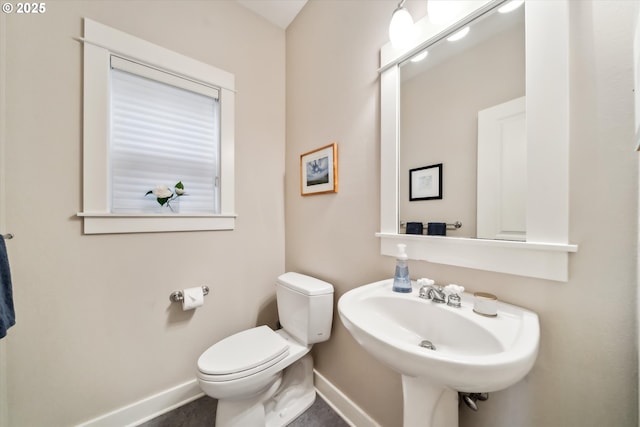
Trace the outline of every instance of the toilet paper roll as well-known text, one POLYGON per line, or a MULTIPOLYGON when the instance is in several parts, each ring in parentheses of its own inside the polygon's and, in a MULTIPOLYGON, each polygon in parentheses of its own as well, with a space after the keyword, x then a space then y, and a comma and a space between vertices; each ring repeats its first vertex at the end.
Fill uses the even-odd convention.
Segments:
POLYGON ((183 296, 182 307, 184 311, 194 309, 203 305, 204 301, 204 293, 202 287, 194 287, 192 288, 188 288, 183 290, 183 296))

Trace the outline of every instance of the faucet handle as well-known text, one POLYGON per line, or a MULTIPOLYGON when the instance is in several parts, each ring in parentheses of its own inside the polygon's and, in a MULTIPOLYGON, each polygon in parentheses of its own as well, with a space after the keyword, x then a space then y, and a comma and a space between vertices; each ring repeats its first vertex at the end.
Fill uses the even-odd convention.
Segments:
POLYGON ((419 289, 419 297, 425 299, 432 299, 432 293, 431 291, 433 290, 434 286, 428 284, 426 285, 422 285, 419 289))
POLYGON ((427 286, 424 286, 420 287, 418 297, 424 299, 429 299, 428 291, 428 287, 427 286))
POLYGON ((465 289, 464 287, 456 284, 450 284, 445 287, 445 291, 452 294, 457 294, 459 295, 463 293, 465 289))
POLYGON ((460 294, 464 293, 464 288, 465 287, 453 284, 445 286, 445 292, 448 293, 447 305, 457 308, 461 308, 461 299, 460 294))
POLYGON ((436 284, 435 283, 435 281, 431 279, 427 278, 421 278, 417 280, 417 282, 418 286, 423 287, 424 287, 436 284))
POLYGON ((450 294, 447 299, 447 305, 452 307, 459 308, 461 307, 461 299, 459 295, 454 293, 455 294, 450 294))
POLYGON ((417 283, 420 288, 419 289, 419 297, 425 299, 431 299, 430 295, 429 294, 429 288, 435 284, 435 281, 431 279, 426 278, 422 278, 417 280, 417 283))

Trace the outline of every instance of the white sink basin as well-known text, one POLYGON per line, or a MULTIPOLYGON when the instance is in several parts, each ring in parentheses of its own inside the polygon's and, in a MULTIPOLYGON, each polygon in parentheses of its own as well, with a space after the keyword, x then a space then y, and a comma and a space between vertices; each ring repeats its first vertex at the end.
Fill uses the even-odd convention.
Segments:
MULTIPOLYGON (((468 392, 490 392, 507 388, 522 379, 531 369, 537 356, 539 341, 539 322, 536 314, 528 310, 504 303, 498 303, 498 316, 486 317, 473 312, 473 295, 462 294, 462 308, 456 308, 419 298, 417 287, 414 283, 413 292, 404 294, 391 291, 393 280, 385 280, 353 289, 340 298, 338 308, 341 320, 359 344, 379 360, 403 375, 403 387, 405 394, 405 423, 407 427, 407 409, 407 402, 413 397, 407 396, 408 390, 426 388, 439 399, 441 394, 446 392, 457 400, 457 391, 468 392), (428 340, 435 346, 435 350, 419 346, 423 340, 428 340)), ((440 417, 432 420, 437 423, 428 425, 457 425, 457 412, 454 422, 437 422, 440 417)), ((414 422, 425 424, 424 416, 433 417, 434 413, 426 415, 422 412, 414 422)), ((420 396, 418 400, 424 404, 428 396, 420 396)))

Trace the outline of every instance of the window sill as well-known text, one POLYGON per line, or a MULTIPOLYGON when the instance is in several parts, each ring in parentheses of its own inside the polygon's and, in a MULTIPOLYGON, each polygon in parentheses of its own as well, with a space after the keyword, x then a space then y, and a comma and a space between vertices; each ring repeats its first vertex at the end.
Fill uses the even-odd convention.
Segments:
POLYGON ((80 212, 76 215, 84 219, 84 234, 142 233, 157 232, 196 231, 225 230, 234 230, 236 214, 226 215, 165 214, 127 214, 93 213, 80 212))

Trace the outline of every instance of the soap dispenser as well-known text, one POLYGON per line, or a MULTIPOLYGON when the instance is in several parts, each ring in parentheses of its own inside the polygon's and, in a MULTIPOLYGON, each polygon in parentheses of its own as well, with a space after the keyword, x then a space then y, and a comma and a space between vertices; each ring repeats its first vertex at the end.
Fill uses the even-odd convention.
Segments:
POLYGON ((392 291, 396 292, 409 293, 412 291, 411 281, 409 275, 408 262, 407 264, 408 257, 406 253, 406 244, 397 244, 398 252, 396 262, 395 272, 392 291))

